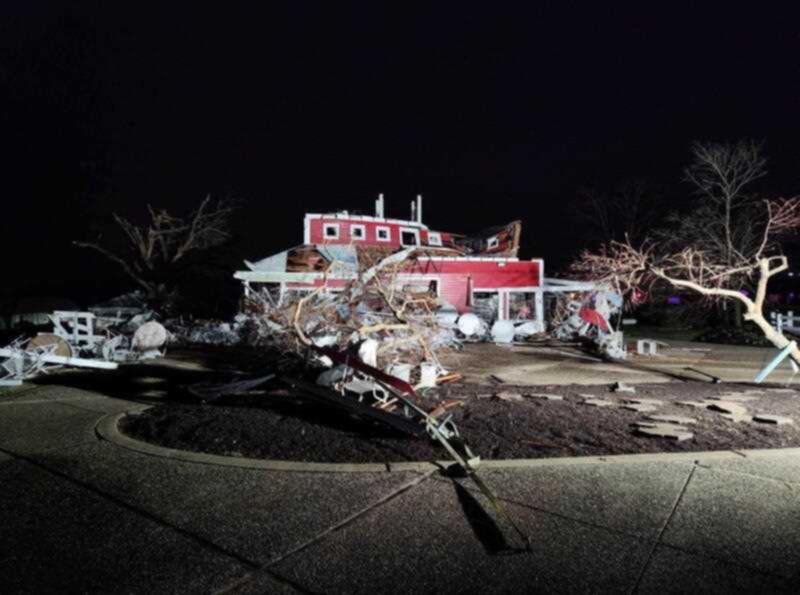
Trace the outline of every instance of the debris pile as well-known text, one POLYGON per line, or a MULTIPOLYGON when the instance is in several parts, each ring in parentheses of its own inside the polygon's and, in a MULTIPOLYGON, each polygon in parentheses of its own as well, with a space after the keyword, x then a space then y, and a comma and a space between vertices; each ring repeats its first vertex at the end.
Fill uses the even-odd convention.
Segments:
POLYGON ((619 318, 622 312, 623 302, 621 295, 607 287, 599 286, 596 290, 584 296, 579 300, 571 300, 564 305, 560 323, 556 325, 553 333, 556 338, 563 340, 580 340, 592 346, 594 350, 613 359, 625 359, 626 351, 622 332, 615 329, 611 322, 613 317, 619 318))
MULTIPOLYGON (((263 339, 278 342, 284 349, 305 357, 309 351, 316 353, 317 360, 327 367, 332 365, 330 358, 315 351, 320 348, 331 348, 352 354, 365 363, 406 381, 432 385, 438 377, 446 375, 437 355, 438 350, 460 347, 456 326, 446 315, 448 311, 429 287, 404 283, 403 272, 415 262, 414 249, 406 249, 389 255, 377 250, 360 250, 357 276, 346 279, 339 274, 342 270, 352 272, 353 263, 334 260, 327 268, 320 283, 311 291, 288 291, 278 296, 266 289, 251 293, 246 302, 246 308, 263 339)), ((335 374, 329 374, 325 382, 334 382, 335 374)))
POLYGON ((102 369, 116 369, 118 362, 132 362, 161 356, 168 337, 166 329, 159 323, 150 319, 153 315, 138 308, 126 308, 120 307, 110 311, 101 311, 101 316, 92 311, 56 311, 49 316, 53 324, 53 333, 41 333, 29 340, 19 339, 0 351, 0 358, 6 358, 0 365, 0 385, 18 385, 23 381, 62 366, 102 369))
POLYGON ((179 319, 170 319, 164 322, 170 333, 170 343, 180 345, 197 345, 234 346, 243 341, 245 325, 243 321, 226 322, 215 320, 198 320, 186 321, 179 319))

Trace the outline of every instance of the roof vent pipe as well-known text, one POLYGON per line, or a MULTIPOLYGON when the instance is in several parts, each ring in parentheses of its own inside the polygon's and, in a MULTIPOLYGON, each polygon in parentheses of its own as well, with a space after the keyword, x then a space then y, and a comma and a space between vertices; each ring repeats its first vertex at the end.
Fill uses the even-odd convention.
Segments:
POLYGON ((417 220, 416 213, 416 201, 411 201, 411 212, 410 221, 415 221, 417 220))
POLYGON ((375 214, 376 218, 384 218, 384 196, 381 192, 375 202, 375 214))
POLYGON ((416 211, 417 219, 416 219, 418 223, 422 224, 422 195, 418 193, 417 198, 417 207, 416 211))

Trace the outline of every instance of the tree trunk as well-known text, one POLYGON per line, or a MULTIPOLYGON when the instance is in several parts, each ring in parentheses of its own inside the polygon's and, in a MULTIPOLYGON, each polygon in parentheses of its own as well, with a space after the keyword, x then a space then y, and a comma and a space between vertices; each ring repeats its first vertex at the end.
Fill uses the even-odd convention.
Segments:
POLYGON ((740 301, 735 301, 732 309, 733 319, 733 326, 738 329, 742 327, 742 322, 744 318, 744 310, 743 305, 740 301))
MULTIPOLYGON (((764 317, 762 313, 749 309, 743 318, 752 322, 758 326, 763 333, 766 339, 770 341, 777 349, 782 350, 790 344, 791 340, 775 329, 764 317)), ((795 363, 800 365, 800 349, 796 345, 790 353, 790 356, 795 363)))

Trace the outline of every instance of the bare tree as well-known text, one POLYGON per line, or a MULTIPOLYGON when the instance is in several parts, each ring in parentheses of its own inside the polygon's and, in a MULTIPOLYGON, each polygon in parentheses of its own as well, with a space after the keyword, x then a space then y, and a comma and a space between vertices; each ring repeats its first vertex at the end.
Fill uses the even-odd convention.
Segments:
MULTIPOLYGON (((719 262, 731 266, 755 252, 761 240, 760 227, 751 225, 752 221, 762 217, 762 201, 750 191, 752 183, 766 175, 766 161, 761 144, 751 140, 741 140, 734 143, 695 142, 692 146, 692 162, 684 170, 684 180, 694 185, 697 201, 693 209, 669 215, 665 220, 665 226, 654 231, 650 237, 674 252, 690 245, 719 262)), ((729 322, 737 326, 741 324, 741 304, 736 301, 732 312, 724 301, 720 306, 729 322)), ((735 287, 731 278, 731 289, 735 287)))
POLYGON ((693 184, 706 203, 695 219, 704 220, 707 229, 697 235, 708 237, 717 244, 716 248, 727 263, 731 264, 745 255, 760 238, 748 231, 750 226, 738 224, 737 215, 747 217, 749 208, 756 199, 746 192, 748 185, 766 175, 766 159, 763 155, 763 145, 750 140, 741 140, 735 143, 695 142, 692 147, 693 162, 684 170, 685 180, 693 184))
POLYGON ((97 240, 93 242, 75 241, 76 246, 93 249, 120 266, 131 279, 146 292, 148 298, 153 299, 162 293, 169 274, 185 263, 189 255, 220 246, 230 239, 231 215, 237 206, 225 201, 214 202, 208 195, 195 210, 185 217, 174 216, 164 209, 154 209, 148 204, 149 221, 144 225, 137 225, 117 214, 112 215, 126 240, 121 247, 115 247, 97 240))
MULTIPOLYGON (((708 299, 721 300, 732 300, 743 307, 743 320, 755 323, 768 340, 781 349, 789 345, 790 341, 771 326, 764 316, 763 309, 768 283, 772 277, 788 268, 787 257, 777 253, 779 248, 777 241, 781 235, 800 229, 800 197, 785 200, 762 201, 761 218, 750 223, 759 230, 759 240, 748 255, 735 252, 735 260, 730 262, 716 254, 689 247, 673 253, 660 251, 658 245, 652 244, 637 248, 627 241, 610 243, 594 253, 586 251, 573 266, 573 272, 586 278, 613 284, 621 293, 648 292, 655 283, 665 282, 674 287, 690 290, 708 299), (753 298, 739 290, 742 279, 754 285, 753 298)), ((795 362, 800 363, 800 351, 796 348, 790 353, 795 362)))

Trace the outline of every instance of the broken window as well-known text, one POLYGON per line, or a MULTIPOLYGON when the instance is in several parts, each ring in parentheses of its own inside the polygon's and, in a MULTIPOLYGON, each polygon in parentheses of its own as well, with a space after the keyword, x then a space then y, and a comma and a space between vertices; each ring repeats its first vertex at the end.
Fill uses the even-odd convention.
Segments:
POLYGON ((390 228, 385 226, 377 226, 376 229, 376 239, 379 241, 384 241, 388 242, 391 238, 390 232, 390 228))
POLYGON ((472 296, 472 312, 491 325, 498 319, 499 309, 499 295, 497 291, 473 291, 472 296))
POLYGON ((324 239, 339 239, 339 224, 330 223, 326 223, 324 226, 324 239))
POLYGON ((401 232, 401 244, 404 246, 415 246, 419 244, 419 233, 417 230, 413 230, 403 229, 401 232))
POLYGON ((438 296, 438 280, 434 279, 428 280, 424 279, 408 281, 400 283, 400 291, 421 297, 420 293, 427 296, 435 297, 438 296))
POLYGON ((509 292, 509 318, 512 320, 532 320, 536 319, 535 292, 509 292))

